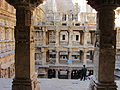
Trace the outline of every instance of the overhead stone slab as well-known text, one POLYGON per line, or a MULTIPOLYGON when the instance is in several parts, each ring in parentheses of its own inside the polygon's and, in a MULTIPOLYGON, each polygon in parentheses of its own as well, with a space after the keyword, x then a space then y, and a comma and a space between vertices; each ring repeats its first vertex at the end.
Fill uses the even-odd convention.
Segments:
POLYGON ((36 7, 42 3, 43 3, 44 0, 6 0, 7 2, 16 8, 17 5, 22 5, 20 6, 24 5, 28 6, 32 6, 36 7))
POLYGON ((107 5, 111 5, 117 7, 119 7, 120 5, 120 0, 87 0, 89 5, 95 9, 96 9, 100 7, 106 6, 107 5))

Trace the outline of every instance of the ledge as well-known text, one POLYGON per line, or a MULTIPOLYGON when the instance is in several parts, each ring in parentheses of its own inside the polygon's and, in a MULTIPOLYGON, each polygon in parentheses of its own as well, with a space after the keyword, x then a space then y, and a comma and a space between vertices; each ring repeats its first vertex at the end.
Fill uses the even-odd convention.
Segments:
POLYGON ((14 54, 16 52, 13 50, 11 51, 9 51, 4 53, 0 53, 0 58, 4 57, 8 55, 14 54))

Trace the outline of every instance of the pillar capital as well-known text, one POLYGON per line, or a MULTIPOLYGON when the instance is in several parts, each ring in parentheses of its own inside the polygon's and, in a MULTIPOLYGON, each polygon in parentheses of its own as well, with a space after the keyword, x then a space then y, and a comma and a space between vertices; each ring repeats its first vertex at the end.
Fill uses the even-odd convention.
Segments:
POLYGON ((86 0, 89 2, 87 2, 90 6, 98 11, 102 9, 113 9, 113 10, 117 8, 119 5, 120 7, 120 3, 119 0, 86 0))
POLYGON ((7 2, 16 8, 21 7, 28 7, 29 9, 32 8, 33 9, 39 5, 39 4, 43 3, 44 0, 6 0, 7 2))

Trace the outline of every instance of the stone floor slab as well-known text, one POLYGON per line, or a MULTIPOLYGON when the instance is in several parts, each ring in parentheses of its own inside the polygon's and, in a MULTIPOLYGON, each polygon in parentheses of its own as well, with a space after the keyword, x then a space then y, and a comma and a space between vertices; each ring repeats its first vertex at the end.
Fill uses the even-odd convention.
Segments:
MULTIPOLYGON (((84 81, 76 80, 72 79, 74 80, 68 79, 60 79, 55 78, 51 79, 39 79, 40 86, 41 90, 88 90, 88 89, 90 82, 89 80, 84 81)), ((11 90, 12 83, 12 79, 8 79, 2 78, 0 80, 0 90, 11 90)), ((116 81, 118 86, 118 90, 120 90, 120 81, 116 81)))

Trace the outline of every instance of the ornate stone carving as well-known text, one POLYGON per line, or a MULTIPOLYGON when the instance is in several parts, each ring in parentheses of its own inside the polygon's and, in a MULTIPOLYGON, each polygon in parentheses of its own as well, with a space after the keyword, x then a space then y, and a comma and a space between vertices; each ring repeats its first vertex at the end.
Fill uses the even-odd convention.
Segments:
POLYGON ((118 0, 87 0, 89 5, 95 9, 97 10, 98 9, 101 7, 103 7, 107 5, 110 5, 116 7, 120 6, 120 1, 118 0))
POLYGON ((16 7, 21 6, 25 6, 32 7, 30 6, 35 7, 36 7, 42 3, 43 3, 44 0, 6 0, 7 2, 16 8, 16 7))

